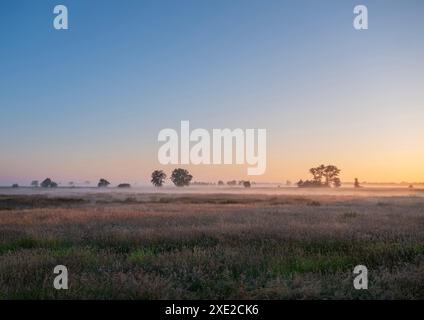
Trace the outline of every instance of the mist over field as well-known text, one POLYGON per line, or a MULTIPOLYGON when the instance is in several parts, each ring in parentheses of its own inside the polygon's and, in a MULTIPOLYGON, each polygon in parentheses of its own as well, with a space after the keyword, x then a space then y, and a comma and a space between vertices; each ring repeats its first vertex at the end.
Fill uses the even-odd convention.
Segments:
POLYGON ((192 185, 186 188, 180 188, 168 185, 158 188, 148 185, 135 186, 128 188, 107 187, 109 188, 87 187, 80 186, 74 187, 62 187, 50 189, 27 187, 12 188, 10 187, 0 187, 0 194, 7 195, 34 195, 39 194, 49 196, 66 196, 79 195, 102 194, 106 193, 111 195, 115 194, 124 196, 134 194, 157 194, 159 193, 172 194, 198 193, 203 194, 252 194, 311 195, 341 195, 372 196, 379 195, 383 196, 408 195, 414 195, 419 196, 424 193, 424 184, 416 184, 414 188, 409 188, 410 184, 364 184, 364 188, 359 189, 355 189, 352 184, 345 183, 342 187, 336 189, 332 188, 311 188, 299 189, 296 185, 290 186, 285 186, 284 183, 258 183, 249 188, 245 188, 242 186, 219 186, 211 184, 209 185, 192 185))

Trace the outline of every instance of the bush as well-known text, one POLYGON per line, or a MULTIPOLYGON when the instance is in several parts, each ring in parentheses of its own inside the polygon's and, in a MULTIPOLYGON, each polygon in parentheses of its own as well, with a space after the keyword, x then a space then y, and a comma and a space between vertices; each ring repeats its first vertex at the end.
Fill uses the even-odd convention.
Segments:
POLYGON ((126 183, 121 183, 123 184, 119 184, 118 187, 119 188, 129 188, 132 186, 130 184, 126 183))

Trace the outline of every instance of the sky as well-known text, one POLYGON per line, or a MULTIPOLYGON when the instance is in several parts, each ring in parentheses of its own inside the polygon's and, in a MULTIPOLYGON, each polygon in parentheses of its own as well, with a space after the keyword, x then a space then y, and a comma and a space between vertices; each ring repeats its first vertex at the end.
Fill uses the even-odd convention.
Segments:
POLYGON ((36 1, 4 0, 0 5, 0 185, 23 184, 49 177, 62 184, 106 178, 113 183, 130 182, 148 183, 151 172, 159 167, 169 173, 176 165, 161 165, 158 161, 158 132, 165 128, 179 129, 181 120, 189 120, 191 128, 245 128, 263 128, 267 130, 267 167, 264 175, 248 178, 245 165, 185 165, 198 181, 242 179, 276 182, 308 178, 308 169, 321 163, 337 165, 341 170, 342 181, 352 181, 356 176, 361 181, 385 182, 424 181, 424 36, 424 1, 416 0, 333 1, 279 0, 164 0, 140 1, 84 0, 36 1), (353 7, 359 4, 368 6, 369 29, 360 31, 353 29, 353 7), (53 29, 53 9, 58 3, 68 7, 69 30, 53 29))

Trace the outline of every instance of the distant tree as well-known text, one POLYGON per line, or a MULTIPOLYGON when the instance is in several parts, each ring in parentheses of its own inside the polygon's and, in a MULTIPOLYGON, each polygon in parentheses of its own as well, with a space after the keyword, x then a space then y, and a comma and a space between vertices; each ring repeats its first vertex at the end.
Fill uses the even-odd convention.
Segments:
POLYGON ((98 183, 98 187, 106 187, 111 184, 109 183, 111 182, 109 182, 105 179, 101 178, 103 179, 100 179, 98 183))
POLYGON ((68 185, 71 187, 75 187, 75 183, 73 181, 69 181, 71 182, 68 182, 68 185))
POLYGON ((341 182, 338 176, 341 170, 337 168, 337 167, 333 165, 329 165, 325 166, 321 165, 311 169, 308 171, 312 174, 313 178, 312 180, 307 180, 305 181, 301 180, 297 183, 298 187, 341 187, 341 182))
POLYGON ((357 177, 356 179, 355 177, 354 186, 356 188, 361 188, 360 184, 357 177))
POLYGON ((12 185, 12 188, 19 188, 19 185, 16 183, 12 185))
POLYGON ((156 187, 161 187, 163 184, 167 176, 162 170, 156 170, 152 172, 151 177, 151 183, 156 187))
POLYGON ((51 178, 47 178, 41 183, 41 187, 44 188, 54 188, 58 187, 58 184, 50 179, 51 178))
POLYGON ((230 180, 232 181, 228 181, 227 184, 229 186, 234 186, 238 183, 237 182, 236 180, 230 180))
POLYGON ((313 181, 317 182, 322 183, 323 175, 324 177, 324 172, 326 167, 322 164, 320 166, 313 168, 312 167, 309 171, 313 176, 313 181))
POLYGON ((321 182, 314 180, 304 180, 306 181, 301 180, 297 183, 298 187, 309 188, 323 187, 324 186, 321 182))
POLYGON ((331 165, 329 165, 325 167, 324 166, 323 175, 325 179, 325 186, 332 186, 330 185, 336 186, 337 183, 340 183, 340 178, 339 180, 338 176, 341 170, 336 167, 337 166, 331 165))
POLYGON ((51 182, 52 182, 50 178, 46 178, 41 184, 41 187, 45 188, 49 188, 51 184, 51 182))
POLYGON ((132 186, 128 183, 122 183, 118 185, 118 188, 129 188, 132 186))
POLYGON ((341 181, 338 177, 334 177, 336 178, 333 178, 332 182, 334 187, 337 188, 341 187, 341 181))
POLYGON ((34 187, 38 187, 39 185, 39 181, 38 180, 34 180, 31 182, 31 186, 34 187))
POLYGON ((224 183, 221 179, 220 181, 219 179, 218 184, 220 186, 224 185, 224 183))
POLYGON ((178 168, 173 171, 171 175, 171 180, 176 186, 181 187, 185 186, 189 186, 193 176, 189 174, 189 173, 186 169, 178 168))
POLYGON ((251 186, 251 185, 250 181, 243 181, 243 186, 246 188, 250 188, 251 186))

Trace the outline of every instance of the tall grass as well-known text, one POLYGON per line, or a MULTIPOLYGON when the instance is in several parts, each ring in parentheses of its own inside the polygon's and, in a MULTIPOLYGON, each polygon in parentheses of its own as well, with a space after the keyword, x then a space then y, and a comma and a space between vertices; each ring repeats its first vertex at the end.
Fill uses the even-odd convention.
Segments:
POLYGON ((84 200, 80 202, 65 201, 64 208, 57 199, 50 204, 47 200, 28 209, 19 207, 19 199, 13 199, 15 207, 0 210, 0 297, 23 299, 92 299, 298 299, 424 299, 424 201, 420 198, 347 199, 321 196, 307 198, 283 196, 265 197, 238 195, 193 195, 177 198, 171 195, 120 201, 103 195, 100 202, 84 200), (356 291, 353 287, 353 267, 359 264, 367 265, 370 277, 369 291, 356 291), (53 288, 53 267, 59 264, 67 265, 69 272, 69 290, 58 291, 53 288))

